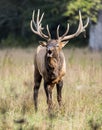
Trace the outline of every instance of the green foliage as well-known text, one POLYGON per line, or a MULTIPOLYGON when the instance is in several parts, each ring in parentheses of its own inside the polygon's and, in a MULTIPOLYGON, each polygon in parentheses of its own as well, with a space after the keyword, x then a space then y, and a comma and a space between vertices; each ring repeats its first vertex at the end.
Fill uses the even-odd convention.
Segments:
POLYGON ((95 1, 89 0, 74 0, 70 1, 67 7, 67 13, 66 11, 64 15, 67 16, 71 17, 70 21, 73 23, 73 22, 76 23, 76 21, 74 21, 79 19, 78 14, 78 10, 81 10, 83 18, 84 19, 86 19, 88 15, 90 18, 90 20, 96 23, 97 21, 98 12, 101 8, 102 10, 102 5, 101 0, 93 0, 95 1))

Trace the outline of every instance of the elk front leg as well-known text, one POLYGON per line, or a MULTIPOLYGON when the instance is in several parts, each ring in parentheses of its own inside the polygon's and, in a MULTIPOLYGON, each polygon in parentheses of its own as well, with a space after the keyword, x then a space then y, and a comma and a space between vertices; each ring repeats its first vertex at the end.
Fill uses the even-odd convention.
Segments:
POLYGON ((34 100, 35 112, 37 111, 38 107, 38 91, 40 86, 41 80, 42 79, 41 75, 35 75, 34 78, 35 76, 34 83, 35 83, 34 86, 34 96, 33 94, 34 100))
POLYGON ((61 92, 62 94, 63 81, 62 79, 61 81, 59 81, 56 87, 57 87, 57 100, 59 104, 59 106, 61 106, 62 100, 62 96, 61 92))
POLYGON ((53 85, 48 85, 48 84, 44 82, 44 87, 47 99, 48 109, 51 110, 52 108, 52 93, 53 85))

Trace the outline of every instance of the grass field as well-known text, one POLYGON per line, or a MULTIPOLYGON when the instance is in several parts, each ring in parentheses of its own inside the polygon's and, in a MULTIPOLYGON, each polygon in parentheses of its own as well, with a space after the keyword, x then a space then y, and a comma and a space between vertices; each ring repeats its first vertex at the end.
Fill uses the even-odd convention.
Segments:
POLYGON ((91 52, 87 49, 64 49, 66 59, 67 67, 67 72, 64 78, 63 97, 63 105, 61 109, 58 108, 56 97, 56 88, 53 89, 53 111, 50 117, 47 110, 46 98, 42 82, 39 92, 39 109, 36 115, 34 111, 33 100, 33 65, 34 49, 29 48, 27 49, 8 49, 0 50, 0 130, 102 130, 102 53, 95 52, 91 52))

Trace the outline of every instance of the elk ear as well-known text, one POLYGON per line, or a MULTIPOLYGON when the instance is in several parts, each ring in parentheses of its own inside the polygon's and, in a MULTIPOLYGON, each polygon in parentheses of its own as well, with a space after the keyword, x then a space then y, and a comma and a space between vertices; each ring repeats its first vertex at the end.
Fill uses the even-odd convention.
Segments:
POLYGON ((46 47, 47 45, 48 44, 44 41, 39 41, 39 42, 41 46, 46 47))
POLYGON ((70 41, 64 41, 66 42, 61 42, 60 44, 61 49, 62 48, 70 41))

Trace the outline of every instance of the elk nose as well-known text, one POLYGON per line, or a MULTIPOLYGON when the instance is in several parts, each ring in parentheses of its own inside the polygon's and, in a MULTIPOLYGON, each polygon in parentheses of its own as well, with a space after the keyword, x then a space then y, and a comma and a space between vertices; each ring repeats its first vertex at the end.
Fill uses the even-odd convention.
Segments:
POLYGON ((48 47, 50 48, 47 48, 48 57, 52 57, 53 52, 53 48, 52 47, 48 47))
POLYGON ((50 50, 47 51, 49 52, 47 53, 52 54, 52 51, 50 50))

